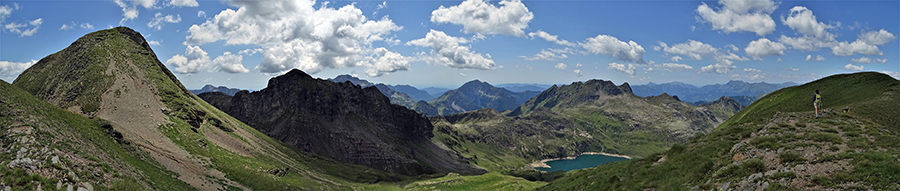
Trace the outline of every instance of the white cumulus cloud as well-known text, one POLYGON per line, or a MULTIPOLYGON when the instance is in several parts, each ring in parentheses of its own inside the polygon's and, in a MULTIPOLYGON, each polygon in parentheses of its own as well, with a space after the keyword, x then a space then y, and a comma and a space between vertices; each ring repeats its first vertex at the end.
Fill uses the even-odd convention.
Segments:
POLYGON ((432 47, 431 55, 421 55, 425 61, 431 64, 439 64, 458 69, 481 69, 483 70, 496 68, 496 66, 489 54, 483 55, 470 50, 469 47, 459 45, 462 43, 468 43, 469 41, 464 38, 454 37, 447 35, 443 32, 432 29, 426 36, 425 38, 413 40, 406 43, 408 45, 414 45, 424 47, 432 47))
POLYGON ((705 3, 697 7, 696 12, 700 15, 700 19, 711 24, 714 30, 720 30, 726 33, 745 31, 753 32, 760 36, 768 34, 775 30, 775 23, 770 15, 777 7, 778 3, 768 0, 720 0, 718 3, 723 6, 717 11, 710 7, 705 3))
POLYGON ((635 73, 635 66, 632 64, 624 65, 626 64, 613 63, 609 63, 607 69, 609 69, 622 72, 628 74, 628 75, 633 77, 635 73))
POLYGON ((154 18, 148 23, 147 24, 148 27, 157 30, 161 30, 162 26, 166 23, 178 23, 182 20, 179 14, 174 15, 167 15, 163 16, 163 14, 159 12, 157 12, 154 16, 154 18))
POLYGON ((12 4, 15 6, 11 7, 8 5, 6 5, 0 6, 0 23, 6 22, 5 21, 5 19, 11 15, 13 10, 16 10, 20 8, 20 6, 16 3, 12 4))
POLYGON ((37 60, 32 60, 28 62, 18 62, 0 61, 0 78, 10 83, 15 80, 16 77, 29 67, 37 62, 37 60))
POLYGON ((230 73, 246 73, 250 71, 242 65, 242 56, 238 54, 233 54, 230 52, 224 52, 223 55, 219 56, 212 61, 216 69, 212 69, 218 71, 222 71, 230 73))
POLYGON ((251 56, 257 53, 263 52, 264 50, 260 48, 255 48, 253 49, 246 49, 239 51, 239 54, 246 54, 250 56, 251 56))
POLYGON ((556 64, 554 68, 558 69, 563 70, 567 68, 567 65, 563 63, 560 63, 556 64))
POLYGON ((601 54, 613 57, 618 60, 644 64, 644 61, 642 56, 645 51, 642 46, 633 41, 625 42, 620 40, 615 37, 607 35, 599 35, 595 37, 588 38, 583 42, 577 43, 584 49, 591 53, 597 54, 601 54))
POLYGON ((856 53, 867 55, 883 55, 878 46, 897 39, 895 35, 883 29, 878 31, 872 31, 861 33, 856 41, 850 42, 845 41, 839 42, 835 40, 835 35, 827 30, 839 27, 841 23, 830 24, 826 24, 817 20, 812 11, 805 7, 797 6, 792 8, 787 18, 782 18, 782 22, 791 28, 796 32, 802 35, 798 37, 789 37, 782 35, 779 41, 790 46, 795 49, 801 50, 814 51, 820 48, 827 47, 832 49, 832 54, 839 56, 850 56, 856 53))
POLYGON ((123 17, 120 21, 120 25, 124 24, 125 21, 132 20, 138 17, 139 13, 137 7, 140 6, 148 9, 155 7, 156 0, 114 0, 113 2, 122 9, 123 13, 123 17))
POLYGON ((210 59, 206 51, 202 50, 199 46, 188 46, 185 51, 185 55, 178 54, 167 60, 166 65, 174 66, 174 72, 184 74, 192 74, 197 73, 203 70, 207 70, 211 68, 212 64, 210 59))
POLYGON ((572 50, 568 48, 564 49, 555 49, 552 48, 548 49, 542 49, 541 52, 534 55, 530 57, 524 56, 519 56, 522 58, 526 60, 551 60, 562 59, 569 58, 567 54, 571 54, 572 50))
POLYGON ((858 66, 850 64, 848 64, 844 66, 844 68, 849 70, 856 71, 860 71, 864 70, 864 67, 862 65, 858 66))
POLYGON ((722 74, 726 74, 732 69, 736 68, 736 66, 733 66, 733 61, 727 59, 723 59, 723 60, 718 61, 714 64, 709 65, 707 66, 701 67, 701 72, 716 73, 722 74))
POLYGON ((556 43, 557 44, 567 46, 574 46, 577 44, 567 41, 568 40, 559 39, 557 35, 552 35, 546 32, 539 30, 540 31, 528 33, 530 34, 527 35, 532 38, 537 37, 539 37, 547 41, 556 43))
POLYGON ((734 60, 743 61, 749 60, 748 58, 739 56, 730 52, 726 53, 717 48, 716 48, 711 45, 698 41, 689 39, 687 42, 669 46, 665 43, 659 41, 659 45, 664 52, 668 54, 674 54, 686 56, 695 60, 702 60, 704 56, 710 57, 716 63, 701 68, 701 72, 708 72, 725 74, 736 67, 732 65, 734 60))
POLYGON ((362 65, 366 68, 365 70, 366 74, 370 77, 377 77, 381 76, 385 74, 392 73, 398 71, 403 71, 408 70, 410 66, 409 62, 409 58, 405 57, 398 53, 389 51, 385 48, 380 47, 375 49, 373 54, 366 58, 361 61, 362 65))
POLYGON ((889 32, 883 29, 879 30, 881 31, 872 31, 860 34, 857 38, 869 44, 878 45, 882 45, 887 43, 896 39, 896 36, 889 32))
POLYGON ((373 42, 382 41, 390 43, 400 43, 389 36, 392 31, 397 31, 403 29, 387 17, 383 17, 379 20, 370 20, 352 3, 339 8, 329 7, 326 2, 316 8, 316 2, 307 0, 285 0, 283 1, 230 1, 229 4, 239 8, 223 10, 202 24, 190 26, 184 45, 197 45, 219 41, 231 45, 235 44, 256 45, 264 49, 262 61, 256 68, 263 73, 273 74, 296 68, 309 73, 316 73, 327 68, 342 68, 362 66, 366 54, 373 53, 377 47, 372 46, 373 42))
POLYGON ((795 31, 801 34, 818 38, 823 39, 833 39, 834 35, 825 30, 837 27, 834 25, 830 25, 817 21, 816 17, 813 15, 812 11, 805 7, 801 6, 796 6, 790 9, 790 13, 787 18, 782 18, 782 23, 788 26, 795 31))
POLYGON ((171 0, 168 5, 172 5, 178 7, 198 7, 199 5, 197 1, 195 0, 171 0))
POLYGON ((781 43, 773 42, 766 38, 761 38, 750 42, 746 48, 744 49, 748 56, 752 57, 756 60, 761 60, 761 57, 768 56, 780 55, 784 55, 784 51, 787 48, 781 43))
POLYGON ((823 61, 826 59, 823 56, 819 55, 818 55, 815 57, 814 57, 811 55, 807 55, 806 59, 804 60, 809 61, 814 61, 812 60, 819 61, 823 61))
POLYGON ((886 58, 882 59, 877 59, 879 58, 873 59, 871 59, 867 57, 863 56, 864 57, 857 58, 853 58, 852 57, 851 62, 864 64, 875 63, 886 63, 887 61, 887 59, 886 58))
MULTIPOLYGON (((687 70, 692 70, 693 68, 693 67, 688 65, 675 63, 663 63, 663 64, 656 66, 670 72, 676 71, 687 70)), ((651 69, 650 69, 651 71, 653 70, 651 69)))
POLYGON ((576 69, 572 71, 576 74, 577 77, 582 77, 583 75, 582 71, 580 69, 576 69))
POLYGON ((858 53, 866 55, 883 55, 883 54, 876 45, 866 43, 866 42, 859 39, 851 43, 845 42, 840 42, 835 44, 832 48, 832 53, 839 56, 850 56, 854 54, 854 53, 858 53))
POLYGON ((673 56, 668 60, 674 61, 672 62, 677 62, 683 59, 682 57, 675 55, 677 56, 673 56))
POLYGON ((758 69, 748 68, 744 68, 743 70, 744 72, 753 73, 757 73, 762 71, 758 69))
POLYGON ((31 36, 35 34, 40 27, 40 26, 43 22, 42 18, 38 18, 38 19, 33 20, 26 23, 20 23, 14 22, 8 23, 3 27, 8 31, 20 35, 20 37, 29 36, 31 36), (29 24, 33 28, 28 29, 29 24), (20 29, 20 28, 24 28, 25 29, 20 29))
POLYGON ((65 23, 58 29, 61 30, 69 30, 74 28, 74 26, 73 25, 69 25, 65 23))
POLYGON ((521 37, 525 36, 523 29, 528 28, 528 23, 532 20, 534 16, 522 2, 518 0, 503 0, 499 2, 500 8, 482 0, 467 0, 455 6, 447 7, 442 6, 432 12, 431 22, 438 23, 449 23, 462 25, 466 33, 499 34, 521 37))
POLYGON ((702 60, 704 55, 712 55, 720 51, 716 48, 711 45, 703 43, 699 41, 692 40, 688 40, 688 42, 676 44, 670 47, 665 43, 659 41, 659 46, 662 47, 663 51, 667 53, 683 55, 695 60, 702 60))
POLYGON ((250 71, 242 65, 242 56, 238 54, 233 54, 230 52, 224 52, 223 55, 217 57, 213 60, 211 60, 207 52, 203 50, 198 46, 188 46, 185 51, 184 55, 177 54, 165 62, 168 65, 174 67, 174 72, 182 74, 192 74, 204 71, 214 72, 221 71, 231 73, 246 73, 250 71))

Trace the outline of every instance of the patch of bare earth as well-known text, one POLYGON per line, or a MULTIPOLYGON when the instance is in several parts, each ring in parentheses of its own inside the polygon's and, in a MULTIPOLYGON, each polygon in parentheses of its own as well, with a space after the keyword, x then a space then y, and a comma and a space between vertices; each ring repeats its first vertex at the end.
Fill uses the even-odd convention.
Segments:
POLYGON ((142 71, 129 61, 125 63, 112 63, 106 72, 115 74, 116 78, 114 84, 101 96, 102 102, 97 116, 110 121, 114 129, 122 133, 126 139, 130 140, 149 153, 152 158, 168 170, 178 174, 177 178, 201 190, 217 190, 225 188, 216 179, 224 180, 228 184, 240 187, 240 185, 225 178, 223 173, 203 166, 200 160, 173 142, 159 131, 158 127, 164 124, 171 123, 166 115, 161 112, 166 107, 157 94, 154 83, 140 72, 133 74, 127 72, 129 68, 118 68, 122 67, 129 67, 135 71, 142 71), (215 179, 207 177, 207 175, 217 178, 215 179))

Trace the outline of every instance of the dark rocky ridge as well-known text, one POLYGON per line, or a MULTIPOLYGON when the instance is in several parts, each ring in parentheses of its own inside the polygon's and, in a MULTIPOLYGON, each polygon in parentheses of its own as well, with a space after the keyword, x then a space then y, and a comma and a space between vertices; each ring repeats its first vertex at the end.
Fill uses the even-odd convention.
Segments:
MULTIPOLYGON (((351 83, 337 83, 320 79, 314 79, 306 73, 295 69, 283 75, 270 79, 267 87, 257 92, 240 91, 231 100, 229 109, 223 102, 210 100, 210 103, 249 125, 274 138, 304 150, 343 162, 363 165, 388 172, 406 175, 416 175, 446 172, 455 172, 467 174, 481 174, 483 170, 466 163, 465 159, 444 149, 430 140, 433 127, 426 117, 402 106, 392 104, 376 87, 362 88, 351 83)), ((201 98, 208 99, 214 97, 219 100, 224 95, 205 94, 201 98)))
POLYGON ((240 89, 233 88, 229 88, 225 86, 218 86, 218 87, 208 84, 206 85, 200 89, 196 90, 190 90, 190 92, 196 95, 207 92, 221 92, 228 95, 232 96, 237 93, 240 89))

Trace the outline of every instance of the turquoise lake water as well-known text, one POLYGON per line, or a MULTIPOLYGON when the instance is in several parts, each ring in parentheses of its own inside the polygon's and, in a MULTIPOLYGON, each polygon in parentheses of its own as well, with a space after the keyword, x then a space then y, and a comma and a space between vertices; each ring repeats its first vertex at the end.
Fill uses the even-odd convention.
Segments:
POLYGON ((549 172, 560 170, 567 171, 593 167, 603 164, 616 161, 627 160, 626 158, 608 156, 604 155, 581 155, 575 159, 569 160, 559 160, 549 161, 545 163, 552 168, 543 168, 539 167, 534 169, 549 172))

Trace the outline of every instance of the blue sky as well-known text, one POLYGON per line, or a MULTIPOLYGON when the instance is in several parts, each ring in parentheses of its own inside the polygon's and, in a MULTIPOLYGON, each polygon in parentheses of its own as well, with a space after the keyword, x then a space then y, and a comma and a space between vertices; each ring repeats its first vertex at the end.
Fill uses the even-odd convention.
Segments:
POLYGON ((117 26, 131 27, 144 35, 159 58, 190 90, 209 84, 248 89, 262 89, 269 78, 296 67, 320 78, 330 78, 340 74, 351 74, 370 81, 391 84, 407 84, 419 87, 456 87, 476 78, 493 84, 512 83, 564 84, 591 79, 601 79, 638 84, 678 81, 698 85, 724 83, 730 80, 803 83, 833 74, 863 71, 879 71, 900 79, 900 46, 897 39, 900 29, 900 2, 894 1, 609 1, 310 1, 303 0, 241 1, 150 0, 79 1, 3 1, 0 5, 0 78, 10 82, 27 67, 44 57, 62 49, 86 33, 117 26))

